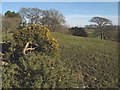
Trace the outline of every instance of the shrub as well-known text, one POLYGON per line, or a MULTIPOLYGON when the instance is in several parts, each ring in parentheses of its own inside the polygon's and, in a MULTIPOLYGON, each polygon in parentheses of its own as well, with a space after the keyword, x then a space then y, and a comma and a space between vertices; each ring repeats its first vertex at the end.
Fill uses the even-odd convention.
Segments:
POLYGON ((80 84, 83 83, 83 78, 81 75, 79 78, 79 74, 74 73, 70 73, 72 72, 72 70, 68 70, 68 68, 65 62, 62 62, 65 60, 61 60, 59 56, 55 57, 48 56, 51 55, 57 55, 55 54, 58 49, 58 42, 54 39, 50 33, 50 32, 46 27, 33 24, 34 25, 30 25, 18 31, 13 34, 12 44, 9 48, 10 51, 6 52, 4 58, 3 56, 3 61, 7 62, 9 64, 5 66, 3 66, 2 80, 3 88, 12 88, 16 87, 19 88, 23 87, 38 88, 66 88, 71 87, 73 88, 80 87, 80 84), (38 45, 34 52, 26 53, 26 55, 23 55, 23 50, 26 45, 27 42, 32 42, 32 44, 36 44, 38 45))
POLYGON ((15 88, 13 87, 21 88, 19 87, 26 88, 66 88, 70 87, 74 88, 79 87, 79 85, 78 81, 82 81, 82 78, 78 79, 75 77, 77 77, 76 74, 71 74, 71 73, 67 68, 63 62, 59 59, 59 57, 54 58, 44 54, 36 53, 32 52, 34 53, 30 53, 19 58, 19 61, 21 61, 17 64, 13 64, 9 63, 7 66, 3 66, 2 80, 3 88, 15 88))
POLYGON ((57 62, 54 60, 56 59, 51 58, 50 56, 42 55, 38 53, 34 54, 36 53, 31 53, 26 55, 22 57, 21 56, 19 60, 20 60, 19 66, 20 68, 19 72, 20 72, 19 76, 20 86, 24 87, 39 88, 48 88, 53 87, 53 84, 58 77, 57 76, 58 69, 59 71, 60 69, 61 68, 57 69, 59 68, 55 68, 55 62, 56 62, 57 65, 57 62))
POLYGON ((77 27, 73 27, 69 29, 72 35, 77 36, 87 37, 88 36, 87 33, 84 28, 77 27))
POLYGON ((18 81, 16 76, 18 73, 16 69, 18 69, 18 68, 17 64, 13 64, 9 63, 10 64, 4 65, 2 67, 2 88, 10 88, 19 87, 19 79, 18 81))
POLYGON ((41 25, 35 24, 31 24, 33 25, 28 25, 28 26, 18 31, 13 34, 13 37, 15 41, 16 47, 19 48, 19 51, 23 50, 28 42, 30 43, 29 46, 31 43, 31 47, 30 45, 29 48, 32 47, 36 48, 35 49, 35 51, 42 52, 42 53, 46 53, 48 55, 55 55, 56 51, 57 51, 59 46, 57 40, 54 38, 52 36, 49 29, 41 25))

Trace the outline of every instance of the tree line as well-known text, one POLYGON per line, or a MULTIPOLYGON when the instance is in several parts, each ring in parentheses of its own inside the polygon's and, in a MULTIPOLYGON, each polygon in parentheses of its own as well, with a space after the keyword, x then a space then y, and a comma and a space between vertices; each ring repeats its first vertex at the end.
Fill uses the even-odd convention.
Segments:
POLYGON ((21 28, 29 24, 41 24, 47 27, 52 31, 54 32, 64 25, 65 21, 63 14, 58 11, 54 9, 47 10, 43 10, 36 8, 21 8, 18 13, 12 12, 13 11, 8 11, 4 14, 2 22, 3 24, 3 31, 8 32, 6 31, 10 32, 14 30, 16 29, 14 28, 21 28))
POLYGON ((97 38, 109 40, 114 40, 114 41, 118 40, 118 32, 119 34, 118 26, 113 25, 111 20, 108 19, 103 17, 94 17, 90 20, 89 21, 94 24, 88 25, 87 25, 84 27, 77 27, 79 26, 71 27, 67 26, 66 23, 64 15, 58 11, 54 9, 46 10, 42 10, 38 8, 21 8, 18 13, 10 11, 7 11, 4 15, 2 21, 3 27, 3 31, 7 33, 8 32, 15 32, 13 31, 17 29, 15 28, 19 28, 19 29, 26 26, 30 24, 39 24, 43 25, 47 27, 53 32, 61 32, 67 34, 69 34, 77 36, 87 37, 89 36, 87 32, 87 30, 93 29, 92 36, 95 38, 97 38))

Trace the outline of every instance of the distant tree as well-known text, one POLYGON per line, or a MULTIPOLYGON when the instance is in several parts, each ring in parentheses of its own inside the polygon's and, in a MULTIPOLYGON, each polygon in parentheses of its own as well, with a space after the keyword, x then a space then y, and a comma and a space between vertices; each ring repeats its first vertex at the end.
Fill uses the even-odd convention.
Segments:
POLYGON ((70 30, 68 29, 71 28, 67 25, 65 24, 60 27, 59 28, 58 30, 57 28, 57 32, 65 34, 70 34, 70 30))
POLYGON ((20 17, 19 13, 17 13, 13 11, 13 12, 8 10, 8 11, 5 12, 5 16, 8 17, 12 18, 13 17, 20 17))
POLYGON ((39 23, 47 27, 52 31, 54 32, 55 31, 59 29, 64 24, 65 20, 63 14, 58 11, 53 9, 49 10, 41 10, 37 8, 21 8, 19 12, 19 13, 21 17, 23 22, 26 23, 27 23, 31 24, 36 23, 34 24, 39 23))
POLYGON ((42 10, 41 10, 37 8, 21 8, 19 12, 19 13, 21 17, 23 22, 30 23, 31 24, 35 23, 39 23, 40 21, 41 16, 42 14, 42 10))
POLYGON ((115 41, 117 41, 118 37, 118 27, 114 25, 110 26, 106 26, 105 28, 105 32, 104 33, 105 39, 115 41))
POLYGON ((94 25, 87 25, 86 24, 85 29, 94 29, 98 26, 96 25, 92 24, 94 25))
POLYGON ((22 21, 20 16, 19 13, 16 13, 11 11, 7 11, 7 13, 6 11, 3 17, 2 15, 2 21, 1 19, 2 23, 2 31, 8 33, 8 32, 12 32, 15 31, 22 21))
POLYGON ((111 26, 112 25, 112 21, 108 19, 101 17, 94 17, 89 21, 95 23, 97 27, 98 30, 97 31, 100 36, 101 39, 105 39, 106 38, 105 34, 104 34, 106 30, 105 29, 106 26, 111 26))
POLYGON ((87 33, 84 28, 78 27, 73 27, 69 29, 72 35, 78 36, 87 37, 87 33))
POLYGON ((54 9, 50 9, 52 10, 47 10, 43 11, 43 17, 41 21, 42 24, 46 26, 51 30, 54 32, 55 31, 59 28, 61 27, 61 25, 65 23, 65 20, 63 14, 58 11, 54 9))

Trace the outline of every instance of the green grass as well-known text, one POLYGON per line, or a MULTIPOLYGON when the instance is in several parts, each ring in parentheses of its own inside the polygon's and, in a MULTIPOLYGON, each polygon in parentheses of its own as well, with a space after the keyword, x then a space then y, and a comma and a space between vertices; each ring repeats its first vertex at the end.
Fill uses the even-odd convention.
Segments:
POLYGON ((117 75, 118 69, 118 47, 117 49, 118 43, 110 41, 97 39, 91 38, 76 37, 76 36, 65 35, 58 33, 54 33, 54 36, 58 39, 60 46, 60 57, 63 62, 66 63, 66 67, 67 67, 72 70, 73 73, 79 73, 79 70, 82 70, 83 79, 86 84, 92 87, 117 87, 118 73, 117 75))
POLYGON ((12 37, 13 33, 2 33, 1 38, 2 36, 2 41, 5 42, 3 41, 8 41, 14 39, 12 37))
POLYGON ((93 35, 93 32, 96 30, 92 29, 86 29, 86 31, 88 35, 88 37, 92 38, 96 37, 93 35))

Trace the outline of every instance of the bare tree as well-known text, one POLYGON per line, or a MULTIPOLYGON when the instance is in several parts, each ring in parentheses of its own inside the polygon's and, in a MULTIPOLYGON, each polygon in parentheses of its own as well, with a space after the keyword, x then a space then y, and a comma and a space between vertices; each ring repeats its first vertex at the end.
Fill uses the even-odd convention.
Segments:
POLYGON ((44 10, 43 13, 42 17, 43 15, 43 17, 41 21, 42 24, 46 26, 54 32, 56 30, 60 27, 61 27, 61 25, 65 23, 65 20, 63 14, 56 10, 52 9, 50 10, 44 10))
POLYGON ((40 21, 40 17, 42 13, 42 10, 41 10, 37 8, 21 8, 19 12, 20 15, 23 21, 23 22, 27 22, 32 24, 33 23, 39 23, 40 21))
POLYGON ((22 19, 23 23, 27 23, 26 22, 31 24, 34 23, 40 23, 45 26, 47 26, 50 30, 54 32, 55 31, 59 29, 65 22, 65 20, 63 14, 58 11, 53 9, 49 10, 41 10, 37 8, 21 8, 19 12, 20 15, 22 19))
POLYGON ((112 25, 112 21, 108 19, 101 17, 94 17, 89 21, 95 23, 96 27, 97 26, 99 34, 100 34, 101 39, 105 39, 105 34, 104 36, 105 30, 106 25, 107 26, 111 26, 112 25))

